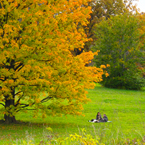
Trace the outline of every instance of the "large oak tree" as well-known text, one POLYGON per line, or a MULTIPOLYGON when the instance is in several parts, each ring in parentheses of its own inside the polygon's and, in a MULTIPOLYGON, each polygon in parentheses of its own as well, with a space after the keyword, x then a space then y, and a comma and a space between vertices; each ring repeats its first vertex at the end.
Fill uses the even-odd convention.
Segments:
POLYGON ((103 72, 101 68, 91 67, 86 67, 87 64, 93 59, 94 55, 92 52, 84 52, 80 55, 74 57, 71 52, 76 48, 81 48, 84 46, 84 42, 88 41, 82 27, 87 24, 91 8, 87 6, 89 0, 58 0, 60 1, 52 0, 2 0, 0 3, 0 73, 0 112, 4 114, 4 119, 6 123, 16 122, 15 116, 17 112, 21 111, 34 110, 34 117, 40 112, 42 113, 42 117, 49 115, 58 115, 65 114, 80 115, 83 108, 81 105, 89 100, 86 96, 85 88, 92 88, 94 85, 93 81, 100 82, 103 72))

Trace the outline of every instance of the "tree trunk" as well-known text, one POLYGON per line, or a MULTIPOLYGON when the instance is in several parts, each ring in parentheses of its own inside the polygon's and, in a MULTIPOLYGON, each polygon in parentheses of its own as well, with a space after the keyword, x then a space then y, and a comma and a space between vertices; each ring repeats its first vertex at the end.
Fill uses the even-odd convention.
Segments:
POLYGON ((9 115, 6 115, 5 113, 4 117, 5 121, 6 124, 15 123, 16 123, 16 121, 15 116, 10 117, 12 116, 9 115))
POLYGON ((11 123, 15 123, 16 121, 15 116, 14 116, 12 111, 12 107, 14 107, 14 98, 12 99, 7 99, 10 97, 6 96, 5 99, 5 108, 7 111, 8 112, 4 115, 5 123, 10 124, 11 123), (8 113, 8 114, 7 115, 7 113, 8 113))

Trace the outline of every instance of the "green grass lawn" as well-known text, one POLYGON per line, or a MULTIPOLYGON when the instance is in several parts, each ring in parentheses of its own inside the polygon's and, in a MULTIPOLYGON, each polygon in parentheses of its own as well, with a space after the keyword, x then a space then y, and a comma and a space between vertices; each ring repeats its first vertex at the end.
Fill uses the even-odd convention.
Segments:
POLYGON ((94 138, 100 137, 100 142, 104 143, 108 145, 113 144, 123 144, 123 140, 127 140, 128 139, 132 140, 136 138, 137 139, 142 140, 145 135, 145 91, 136 91, 113 89, 105 88, 98 85, 92 90, 88 90, 88 96, 92 101, 84 105, 83 114, 86 116, 75 116, 77 117, 72 116, 52 117, 53 116, 47 117, 44 121, 41 117, 33 118, 30 111, 28 114, 23 113, 19 113, 16 117, 17 120, 22 120, 28 123, 23 124, 16 124, 10 125, 0 124, 0 144, 21 144, 21 140, 25 140, 27 143, 30 139, 34 143, 40 143, 40 141, 46 141, 51 138, 50 135, 51 134, 55 137, 61 137, 59 136, 65 137, 69 135, 74 133, 81 134, 81 129, 84 128, 86 129, 86 133, 94 136, 94 138), (103 117, 104 112, 112 122, 108 123, 91 123, 87 121, 94 118, 95 118, 98 111, 99 111, 103 117), (52 127, 53 133, 46 129, 48 127, 52 127))

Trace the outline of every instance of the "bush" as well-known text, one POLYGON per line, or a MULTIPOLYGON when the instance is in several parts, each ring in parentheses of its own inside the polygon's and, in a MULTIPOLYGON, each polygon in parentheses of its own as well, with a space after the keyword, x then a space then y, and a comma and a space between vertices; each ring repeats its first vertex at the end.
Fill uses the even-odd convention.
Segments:
POLYGON ((139 90, 143 87, 145 86, 145 79, 138 73, 133 74, 133 73, 128 70, 124 72, 122 76, 120 76, 120 74, 115 73, 111 72, 110 76, 107 77, 107 79, 104 75, 103 78, 103 82, 101 82, 102 85, 109 88, 127 89, 130 90, 139 90))

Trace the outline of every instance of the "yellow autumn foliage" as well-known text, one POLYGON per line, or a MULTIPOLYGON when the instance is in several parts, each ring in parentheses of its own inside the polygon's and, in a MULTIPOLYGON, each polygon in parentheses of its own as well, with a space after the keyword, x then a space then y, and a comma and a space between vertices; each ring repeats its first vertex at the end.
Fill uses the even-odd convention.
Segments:
POLYGON ((89 52, 83 52, 81 55, 77 56, 72 55, 72 51, 76 48, 80 49, 84 47, 84 43, 89 40, 86 36, 83 27, 87 25, 88 23, 87 19, 90 17, 91 9, 88 5, 89 0, 60 0, 56 2, 55 0, 22 0, 4 0, 0 2, 1 7, 0 10, 0 23, 1 21, 0 30, 0 90, 1 88, 0 95, 1 105, 3 106, 4 112, 7 111, 8 115, 5 115, 5 120, 10 121, 11 116, 14 116, 16 112, 24 110, 28 107, 34 109, 34 116, 36 116, 39 110, 43 110, 43 117, 47 115, 56 115, 65 114, 80 115, 81 113, 83 103, 87 103, 89 99, 87 98, 85 89, 93 88, 95 86, 94 82, 102 81, 103 69, 89 66, 88 65, 97 53, 89 52), (5 110, 5 104, 9 109, 5 110), (43 91, 46 95, 42 95, 43 91))

